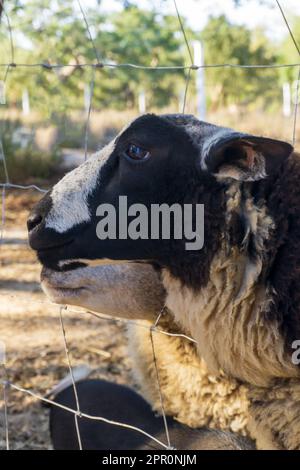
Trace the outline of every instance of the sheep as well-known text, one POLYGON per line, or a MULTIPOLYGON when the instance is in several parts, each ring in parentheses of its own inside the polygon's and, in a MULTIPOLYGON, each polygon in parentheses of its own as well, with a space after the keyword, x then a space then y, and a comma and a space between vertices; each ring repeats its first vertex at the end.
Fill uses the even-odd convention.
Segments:
MULTIPOLYGON (((139 432, 101 421, 88 419, 83 417, 79 419, 79 426, 82 449, 87 450, 163 450, 162 443, 167 444, 165 427, 161 417, 154 414, 149 404, 133 390, 125 386, 104 381, 105 380, 81 380, 77 385, 77 392, 82 412, 95 416, 104 417, 111 420, 131 425, 143 430, 156 439, 155 440, 139 432)), ((253 450, 253 442, 229 432, 204 428, 194 429, 179 423, 170 417, 166 417, 171 448, 178 450, 253 450)), ((50 413, 50 434, 54 450, 79 450, 78 438, 74 424, 74 416, 69 412, 59 407, 51 406, 50 413)), ((76 404, 72 385, 55 395, 55 400, 58 404, 76 409, 76 404)))
MULTIPOLYGON (((199 374, 209 379, 208 391, 213 383, 216 390, 224 389, 224 395, 236 390, 237 407, 233 404, 233 414, 240 410, 242 424, 237 424, 256 441, 257 449, 300 449, 300 387, 298 363, 293 360, 294 345, 300 334, 299 306, 300 298, 297 289, 299 281, 299 262, 300 224, 298 215, 300 198, 300 160, 289 143, 246 134, 199 121, 191 115, 145 115, 137 119, 126 128, 107 146, 85 163, 65 176, 37 206, 28 221, 30 246, 35 250, 46 271, 43 283, 49 283, 58 303, 69 303, 69 297, 81 305, 88 294, 79 276, 77 284, 66 282, 61 290, 48 273, 63 271, 67 281, 70 270, 81 272, 103 263, 128 262, 147 262, 155 265, 166 293, 165 304, 169 313, 161 322, 195 339, 195 345, 187 345, 184 381, 187 389, 204 385, 200 380, 194 384, 186 366, 189 359, 199 374), (117 200, 125 195, 133 217, 141 205, 150 211, 154 204, 164 204, 169 207, 204 204, 204 241, 203 249, 187 250, 188 237, 145 237, 135 229, 136 237, 105 236, 99 241, 98 218, 109 205, 116 209, 116 223, 122 225, 122 214, 117 200)), ((134 350, 144 358, 142 376, 151 376, 154 367, 149 365, 146 341, 137 339, 134 350)), ((169 344, 174 368, 178 368, 184 349, 176 353, 173 342, 156 348, 162 360, 169 344)), ((212 413, 204 400, 197 401, 200 391, 190 409, 204 408, 195 420, 212 413)), ((165 394, 176 409, 177 385, 170 380, 165 394)), ((146 392, 155 401, 152 384, 148 377, 146 392)), ((169 360, 167 376, 175 375, 169 360)), ((194 418, 190 415, 181 417, 182 422, 194 418)), ((165 369, 162 361, 159 373, 165 369)))
MULTIPOLYGON (((244 432, 246 417, 241 403, 244 398, 237 384, 229 386, 226 392, 226 382, 221 385, 220 379, 210 377, 204 364, 195 353, 195 347, 190 348, 190 342, 180 336, 167 336, 161 332, 171 330, 172 334, 178 330, 164 314, 163 326, 160 322, 158 332, 154 333, 154 341, 164 402, 164 409, 172 426, 171 442, 178 450, 189 445, 212 449, 249 449, 253 447, 251 441, 242 440, 238 434, 228 433, 208 433, 207 425, 214 426, 215 430, 228 430, 244 432), (189 426, 175 427, 171 416, 189 426), (161 366, 163 356, 166 356, 165 363, 161 366), (198 428, 194 434, 192 428, 198 428), (185 437, 182 441, 182 432, 185 437), (178 354, 182 350, 184 354, 178 354)), ((131 263, 82 268, 66 272, 57 272, 44 269, 42 275, 44 291, 54 303, 62 300, 56 297, 57 291, 52 286, 78 285, 78 281, 84 284, 87 293, 78 299, 77 294, 64 300, 71 305, 79 305, 95 312, 128 319, 129 352, 133 363, 134 378, 142 393, 157 414, 161 414, 161 406, 157 387, 150 336, 150 329, 164 305, 166 295, 157 270, 150 265, 131 263), (140 320, 132 322, 133 317, 140 320)), ((123 422, 124 407, 118 405, 126 400, 126 411, 128 407, 128 389, 124 389, 123 399, 116 400, 116 390, 121 395, 123 389, 105 383, 102 390, 100 381, 87 382, 85 386, 81 380, 77 386, 79 395, 83 387, 85 393, 80 396, 80 406, 87 406, 91 414, 108 417, 109 405, 114 411, 114 418, 123 422), (107 393, 108 386, 112 387, 112 393, 107 393), (106 397, 104 406, 102 397, 106 397)), ((55 449, 66 448, 78 448, 78 442, 74 427, 74 419, 66 412, 51 406, 50 423, 52 441, 55 449), (66 427, 71 427, 70 432, 65 432, 66 427)), ((103 441, 105 434, 101 430, 101 423, 86 420, 81 433, 86 442, 84 448, 104 448, 113 442, 118 446, 118 442, 114 437, 114 430, 110 428, 111 442, 103 441)), ((54 388, 53 393, 56 402, 73 407, 74 399, 72 387, 67 388, 70 382, 66 380, 54 388)), ((163 434, 161 421, 157 422, 152 414, 147 414, 147 421, 144 414, 138 424, 142 429, 163 434)), ((139 408, 144 402, 137 395, 131 394, 132 414, 127 413, 125 420, 129 417, 133 420, 140 414, 139 408)), ((124 434, 126 439, 121 441, 128 449, 141 443, 149 445, 138 435, 132 441, 132 433, 124 434)))

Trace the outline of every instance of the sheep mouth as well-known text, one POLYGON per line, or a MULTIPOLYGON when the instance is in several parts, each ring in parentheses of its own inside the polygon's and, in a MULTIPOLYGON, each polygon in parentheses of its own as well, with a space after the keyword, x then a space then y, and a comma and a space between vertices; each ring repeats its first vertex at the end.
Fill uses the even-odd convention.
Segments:
MULTIPOLYGON (((52 246, 50 246, 36 250, 36 254, 38 259, 42 266, 46 268, 50 268, 57 271, 61 270, 60 267, 61 260, 66 256, 66 254, 72 246, 75 240, 71 239, 66 242, 52 246)), ((72 269, 71 263, 69 264, 68 269, 72 269)))
POLYGON ((66 266, 53 268, 48 266, 43 266, 42 268, 40 277, 42 289, 46 295, 52 302, 60 304, 76 304, 76 300, 83 299, 93 292, 95 281, 99 275, 99 269, 101 272, 101 265, 120 264, 111 260, 104 260, 100 264, 96 263, 95 265, 90 266, 81 262, 78 260, 71 260, 66 262, 66 266))
POLYGON ((70 240, 59 243, 58 243, 44 247, 45 248, 39 248, 36 250, 38 255, 41 255, 57 251, 59 249, 65 248, 67 246, 73 243, 73 241, 75 240, 71 239, 70 240))
POLYGON ((51 301, 55 303, 62 304, 68 303, 68 299, 72 298, 81 297, 83 293, 85 293, 86 289, 82 287, 74 288, 66 288, 51 286, 51 284, 43 282, 42 287, 47 296, 51 301))
POLYGON ((76 279, 70 278, 66 272, 62 272, 54 270, 49 268, 43 267, 41 273, 41 286, 44 292, 47 296, 52 302, 60 304, 67 303, 70 299, 74 299, 81 296, 87 292, 88 290, 87 286, 83 284, 80 278, 76 279))

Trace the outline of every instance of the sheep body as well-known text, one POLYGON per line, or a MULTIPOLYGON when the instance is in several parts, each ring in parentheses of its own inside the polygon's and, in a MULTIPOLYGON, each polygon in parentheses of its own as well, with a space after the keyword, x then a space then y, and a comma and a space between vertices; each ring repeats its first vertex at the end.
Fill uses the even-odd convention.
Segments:
MULTIPOLYGON (((209 426, 216 429, 229 430, 247 435, 248 408, 247 387, 238 383, 235 379, 226 378, 223 374, 217 376, 210 373, 207 368, 205 361, 199 357, 195 344, 186 339, 181 337, 168 336, 158 332, 153 332, 153 340, 159 379, 165 412, 179 421, 191 427, 209 426)), ((150 335, 151 322, 143 321, 145 328, 134 325, 128 327, 129 350, 133 363, 133 371, 134 377, 140 388, 143 396, 151 403, 154 410, 160 413, 161 407, 155 366, 153 359, 153 353, 150 335)), ((168 314, 159 322, 159 328, 173 333, 180 332, 168 314)))

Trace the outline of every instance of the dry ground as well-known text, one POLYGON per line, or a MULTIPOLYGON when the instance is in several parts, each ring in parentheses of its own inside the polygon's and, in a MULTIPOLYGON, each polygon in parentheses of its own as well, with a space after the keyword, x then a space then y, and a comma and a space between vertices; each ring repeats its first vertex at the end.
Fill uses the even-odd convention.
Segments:
MULTIPOLYGON (((48 302, 40 288, 39 281, 40 267, 27 245, 25 224, 29 209, 40 196, 36 192, 15 191, 9 190, 6 200, 6 221, 3 242, 0 247, 0 340, 6 343, 6 364, 10 381, 20 386, 31 389, 43 395, 68 373, 68 368, 64 350, 58 307, 48 302)), ((121 383, 130 383, 130 365, 127 357, 124 327, 110 321, 100 320, 85 312, 64 312, 66 330, 73 365, 85 364, 92 369, 92 377, 104 378, 121 383)), ((51 449, 48 427, 48 410, 41 406, 40 402, 23 393, 9 389, 9 436, 11 449, 51 449)), ((3 400, 0 407, 0 448, 4 449, 3 400)), ((4 394, 0 386, 1 400, 4 394)))
MULTIPOLYGON (((41 196, 35 192, 8 190, 6 201, 6 222, 3 242, 0 246, 0 340, 6 342, 7 354, 7 366, 10 381, 21 386, 33 389, 43 395, 55 385, 68 371, 63 345, 63 340, 60 324, 58 307, 47 302, 39 286, 39 266, 27 245, 25 224, 29 209, 41 196)), ((109 321, 98 320, 88 314, 68 311, 66 315, 66 327, 73 365, 86 364, 93 370, 92 376, 106 378, 115 382, 130 383, 130 363, 127 357, 124 328, 109 321)), ((15 449, 46 449, 51 447, 48 430, 48 411, 35 400, 26 395, 10 390, 9 403, 9 434, 11 447, 15 449)), ((207 117, 210 121, 254 133, 290 140, 293 129, 293 116, 289 119, 283 119, 279 113, 265 115, 264 113, 239 115, 231 114, 226 111, 207 117)), ((132 116, 112 112, 109 116, 106 111, 102 117, 94 112, 91 121, 91 131, 99 138, 100 129, 104 122, 107 128, 106 138, 110 129, 118 128, 132 116)), ((3 405, 0 401, 0 448, 4 448, 3 405)), ((299 151, 300 120, 298 120, 297 134, 299 151)), ((0 400, 3 393, 0 384, 0 400)), ((0 206, 2 204, 0 191, 0 206)))

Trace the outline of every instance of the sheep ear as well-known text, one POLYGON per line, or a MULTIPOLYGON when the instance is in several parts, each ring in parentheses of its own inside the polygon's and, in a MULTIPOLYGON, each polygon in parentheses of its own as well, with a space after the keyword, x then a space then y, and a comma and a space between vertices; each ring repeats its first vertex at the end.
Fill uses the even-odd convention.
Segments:
POLYGON ((202 157, 202 168, 207 170, 219 179, 228 178, 243 181, 253 181, 265 178, 266 176, 276 172, 280 165, 293 152, 293 147, 288 143, 267 138, 232 132, 224 132, 204 143, 202 157))

